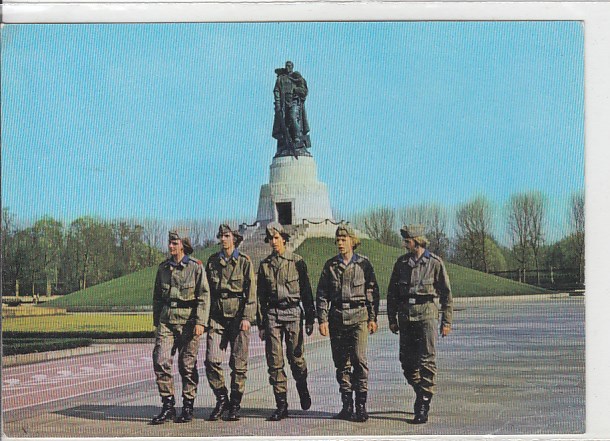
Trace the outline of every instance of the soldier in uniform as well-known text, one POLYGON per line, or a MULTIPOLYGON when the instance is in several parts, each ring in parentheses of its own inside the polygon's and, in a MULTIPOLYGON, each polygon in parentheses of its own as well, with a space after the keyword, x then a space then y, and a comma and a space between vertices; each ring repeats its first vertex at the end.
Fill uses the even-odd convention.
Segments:
POLYGON ((330 335, 331 349, 343 405, 342 409, 334 418, 363 422, 368 419, 366 408, 368 385, 367 347, 369 334, 376 332, 379 301, 379 291, 373 267, 368 259, 353 252, 361 243, 350 226, 341 224, 336 231, 336 242, 339 254, 326 262, 323 268, 317 290, 316 300, 320 335, 330 335), (354 409, 353 392, 355 392, 355 414, 354 409))
POLYGON ((240 405, 245 387, 249 346, 249 336, 251 324, 256 320, 256 290, 253 266, 249 257, 237 250, 244 237, 225 224, 221 224, 217 236, 221 242, 221 251, 209 257, 205 268, 211 292, 211 305, 205 366, 208 381, 217 399, 216 405, 207 420, 213 421, 218 420, 228 410, 226 420, 235 421, 239 419, 240 405), (230 344, 231 393, 229 398, 222 367, 223 353, 230 344))
POLYGON ((312 334, 315 317, 315 309, 312 292, 306 265, 302 257, 286 249, 286 243, 290 237, 279 222, 271 222, 266 228, 265 242, 270 243, 273 252, 262 261, 259 267, 257 283, 259 337, 265 341, 266 354, 270 383, 273 387, 277 408, 267 420, 278 421, 288 416, 287 391, 287 379, 284 367, 284 358, 283 339, 286 344, 286 354, 296 385, 302 409, 307 410, 312 405, 307 383, 307 366, 303 353, 304 349, 303 332, 303 313, 306 321, 305 329, 308 336, 312 334), (300 308, 302 303, 304 311, 300 308))
POLYGON ((189 256, 193 251, 189 238, 184 234, 174 231, 169 231, 169 247, 170 257, 159 265, 154 286, 153 301, 153 323, 156 329, 156 339, 153 355, 153 362, 157 385, 163 404, 161 413, 152 419, 151 424, 161 424, 176 417, 174 390, 174 383, 172 374, 173 356, 177 349, 179 370, 182 379, 182 413, 174 422, 191 422, 193 414, 193 406, 196 395, 199 378, 197 367, 197 358, 200 339, 208 322, 210 305, 209 289, 202 262, 189 256))
POLYGON ((439 313, 438 307, 435 301, 439 298, 442 312, 440 331, 442 337, 447 336, 451 330, 453 303, 449 279, 443 262, 440 258, 426 249, 428 241, 424 235, 424 228, 420 225, 402 227, 400 232, 404 240, 408 253, 398 258, 394 266, 388 289, 387 306, 390 330, 394 333, 399 333, 400 360, 406 381, 413 387, 416 394, 413 424, 427 423, 431 399, 435 391, 435 375, 437 370, 435 360, 435 345, 439 313))

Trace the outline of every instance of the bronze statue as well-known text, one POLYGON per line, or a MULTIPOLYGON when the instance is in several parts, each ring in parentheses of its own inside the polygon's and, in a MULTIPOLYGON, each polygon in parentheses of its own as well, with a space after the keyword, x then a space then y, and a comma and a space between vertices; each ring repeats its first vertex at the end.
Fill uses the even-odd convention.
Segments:
POLYGON ((304 103, 308 92, 306 81, 299 72, 293 71, 294 64, 290 61, 286 61, 285 68, 274 69, 277 77, 274 89, 274 99, 275 115, 272 136, 278 141, 276 157, 283 156, 311 156, 306 148, 310 148, 309 129, 304 103))

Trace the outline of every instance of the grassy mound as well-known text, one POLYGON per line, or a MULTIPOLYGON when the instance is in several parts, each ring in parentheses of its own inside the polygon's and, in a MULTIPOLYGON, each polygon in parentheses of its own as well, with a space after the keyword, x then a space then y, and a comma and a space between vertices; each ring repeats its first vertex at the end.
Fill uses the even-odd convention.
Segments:
MULTIPOLYGON (((475 297, 505 295, 523 295, 550 292, 545 289, 513 281, 449 263, 446 263, 454 297, 475 297)), ((382 298, 386 297, 390 276, 396 259, 407 251, 406 250, 388 246, 372 240, 363 240, 361 246, 355 251, 368 257, 374 267, 382 298)), ((297 253, 301 255, 308 265, 312 286, 315 292, 323 265, 331 257, 337 254, 337 249, 332 238, 314 238, 306 240, 298 249, 297 253)))
MULTIPOLYGON (((60 307, 83 307, 109 310, 112 307, 132 307, 152 305, 152 294, 157 267, 155 266, 82 290, 48 302, 44 305, 60 307)), ((201 260, 205 263, 210 255, 219 250, 217 245, 194 253, 194 257, 201 260)))
POLYGON ((32 329, 32 318, 24 317, 11 318, 3 320, 3 338, 34 338, 43 335, 47 338, 51 338, 61 336, 66 337, 113 338, 141 338, 153 336, 152 314, 118 314, 96 313, 77 313, 57 316, 45 316, 36 318, 36 329, 32 329))
MULTIPOLYGON (((150 306, 152 302, 152 290, 157 267, 152 267, 48 302, 45 305, 60 307, 84 307, 110 310, 114 307, 136 308, 150 306)), ((455 297, 469 296, 520 295, 550 292, 544 289, 520 283, 448 263, 447 268, 455 297)), ((367 256, 374 266, 381 293, 381 297, 385 299, 391 271, 396 260, 405 250, 384 245, 372 240, 364 240, 357 252, 367 256)), ((326 260, 336 254, 337 250, 332 238, 313 238, 307 240, 298 248, 297 253, 303 256, 308 265, 312 286, 315 292, 322 268, 326 260)), ((210 255, 219 249, 216 245, 194 254, 197 258, 205 262, 210 255)))

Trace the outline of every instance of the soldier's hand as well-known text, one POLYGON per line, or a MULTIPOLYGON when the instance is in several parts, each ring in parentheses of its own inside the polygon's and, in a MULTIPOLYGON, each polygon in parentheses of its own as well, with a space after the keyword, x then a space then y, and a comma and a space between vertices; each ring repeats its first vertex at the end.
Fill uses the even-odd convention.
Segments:
POLYGON ((240 330, 246 332, 250 330, 251 325, 249 321, 247 320, 242 320, 240 324, 240 330))
POLYGON ((305 330, 307 335, 310 336, 312 335, 313 331, 313 324, 309 324, 305 325, 305 330))
POLYGON ((265 340, 265 330, 266 329, 262 328, 260 329, 259 330, 259 336, 260 340, 265 340))
POLYGON ((451 331, 451 326, 447 325, 442 325, 440 331, 440 333, 443 338, 447 336, 448 336, 451 331))
POLYGON ((194 334, 198 336, 203 335, 205 331, 205 327, 202 325, 198 325, 197 323, 194 328, 194 334))
POLYGON ((324 323, 319 324, 319 331, 322 336, 328 336, 329 334, 329 329, 328 322, 324 322, 324 323))
POLYGON ((390 327, 391 332, 395 333, 393 334, 398 334, 399 330, 399 328, 398 324, 390 324, 389 329, 390 327))
POLYGON ((374 321, 369 321, 368 324, 368 331, 370 334, 374 334, 376 332, 378 328, 378 324, 374 321))

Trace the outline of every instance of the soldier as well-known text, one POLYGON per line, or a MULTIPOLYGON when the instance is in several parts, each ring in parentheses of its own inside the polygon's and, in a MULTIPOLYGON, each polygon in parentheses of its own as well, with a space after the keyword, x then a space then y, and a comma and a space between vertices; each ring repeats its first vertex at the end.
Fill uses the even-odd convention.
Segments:
POLYGON ((249 335, 251 324, 256 318, 256 290, 253 266, 248 256, 238 251, 238 247, 244 238, 237 232, 225 224, 221 224, 217 236, 221 242, 221 252, 211 255, 206 264, 206 272, 211 291, 211 305, 205 366, 208 381, 217 399, 216 405, 209 417, 208 421, 216 421, 228 410, 226 421, 239 421, 240 404, 245 388, 249 343, 249 335), (231 391, 229 399, 221 365, 224 351, 230 344, 231 391))
POLYGON ((287 391, 287 379, 284 367, 284 352, 282 339, 286 341, 286 354, 296 385, 302 409, 307 410, 312 405, 307 383, 307 366, 303 353, 304 349, 303 334, 303 311, 300 305, 301 301, 305 311, 305 329, 308 336, 312 334, 315 317, 315 309, 312 292, 306 265, 302 257, 286 249, 286 243, 290 237, 279 222, 271 222, 266 228, 265 242, 270 243, 273 252, 261 262, 258 273, 257 284, 259 336, 265 343, 266 354, 270 383, 273 387, 277 408, 267 420, 278 421, 288 416, 287 391))
POLYGON ((449 279, 442 260, 426 249, 428 242, 424 234, 423 225, 403 226, 400 231, 405 243, 408 253, 398 258, 394 266, 388 289, 387 306, 390 330, 395 334, 399 332, 400 360, 406 381, 413 387, 416 394, 413 424, 427 423, 431 399, 435 391, 435 375, 437 371, 435 361, 435 345, 439 311, 435 301, 439 297, 442 313, 440 333, 443 338, 450 333, 452 320, 452 297, 449 279))
POLYGON ((202 262, 189 256, 193 251, 189 238, 184 234, 174 231, 169 231, 169 247, 170 257, 159 265, 154 286, 153 301, 153 323, 156 329, 156 340, 153 355, 153 362, 157 385, 163 404, 161 413, 152 419, 151 424, 162 424, 167 420, 176 418, 173 375, 172 377, 173 354, 178 351, 179 372, 182 378, 182 413, 174 422, 182 423, 192 421, 193 406, 196 395, 199 378, 197 367, 197 358, 200 339, 208 322, 210 305, 210 297, 208 283, 204 273, 202 262))
POLYGON ((377 317, 379 305, 379 290, 372 265, 367 258, 354 252, 360 243, 352 228, 347 225, 340 225, 336 231, 336 243, 340 253, 326 262, 323 268, 318 286, 316 298, 320 334, 324 336, 330 335, 331 349, 343 405, 342 409, 334 418, 362 422, 368 419, 366 407, 368 384, 368 370, 366 353, 368 341, 368 333, 372 334, 377 331, 377 317), (353 390, 355 392, 356 406, 354 414, 353 390))

